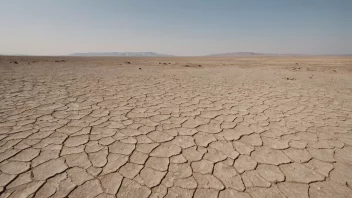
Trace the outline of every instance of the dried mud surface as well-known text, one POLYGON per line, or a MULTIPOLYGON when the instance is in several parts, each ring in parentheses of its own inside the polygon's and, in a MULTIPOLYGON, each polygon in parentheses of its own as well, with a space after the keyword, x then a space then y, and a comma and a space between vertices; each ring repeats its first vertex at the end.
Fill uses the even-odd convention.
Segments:
POLYGON ((246 198, 269 197, 310 197, 314 198, 351 197, 352 190, 352 57, 247 57, 225 58, 125 58, 33 57, 11 57, 1 56, 0 64, 0 197, 80 197, 85 198, 136 197, 242 197, 246 198))

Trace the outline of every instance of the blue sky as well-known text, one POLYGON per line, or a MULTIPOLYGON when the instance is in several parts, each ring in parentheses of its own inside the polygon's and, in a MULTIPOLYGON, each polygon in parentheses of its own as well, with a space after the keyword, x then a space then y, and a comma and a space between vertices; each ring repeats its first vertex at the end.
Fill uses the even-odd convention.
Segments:
POLYGON ((175 55, 201 55, 217 53, 249 51, 253 52, 274 53, 338 54, 343 53, 352 53, 352 0, 184 0, 0 0, 0 54, 62 55, 78 52, 149 51, 175 55))

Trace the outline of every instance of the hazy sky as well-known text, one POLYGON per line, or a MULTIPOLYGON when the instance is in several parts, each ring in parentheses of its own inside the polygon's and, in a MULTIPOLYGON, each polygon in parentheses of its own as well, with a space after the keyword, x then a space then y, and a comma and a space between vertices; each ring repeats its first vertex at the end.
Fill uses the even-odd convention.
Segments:
POLYGON ((338 53, 352 53, 352 0, 0 0, 0 54, 62 55, 78 52, 147 51, 176 55, 202 55, 214 53, 234 52, 245 51, 271 53, 304 53, 315 54, 338 53))

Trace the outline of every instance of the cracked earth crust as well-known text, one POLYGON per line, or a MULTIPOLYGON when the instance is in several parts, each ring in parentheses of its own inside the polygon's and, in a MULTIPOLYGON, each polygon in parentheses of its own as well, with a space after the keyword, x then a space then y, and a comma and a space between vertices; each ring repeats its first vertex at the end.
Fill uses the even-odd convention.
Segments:
POLYGON ((66 61, 56 61, 56 57, 0 57, 0 198, 21 197, 135 198, 188 197, 242 197, 246 198, 269 197, 309 197, 313 198, 352 197, 352 59, 335 57, 307 58, 199 58, 75 58, 64 57, 66 61), (15 58, 20 64, 9 63, 15 58), (127 60, 132 64, 125 64, 127 60))

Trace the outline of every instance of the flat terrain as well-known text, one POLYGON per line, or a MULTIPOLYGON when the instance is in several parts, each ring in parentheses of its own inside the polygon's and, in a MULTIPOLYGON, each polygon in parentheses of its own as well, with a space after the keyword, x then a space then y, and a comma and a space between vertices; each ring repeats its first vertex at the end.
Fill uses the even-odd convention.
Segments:
POLYGON ((112 58, 46 57, 9 57, 1 56, 0 64, 0 198, 7 197, 100 197, 138 198, 151 197, 191 197, 210 198, 214 197, 273 198, 280 197, 343 198, 352 197, 352 57, 247 57, 225 58, 206 57, 182 58, 112 58))

